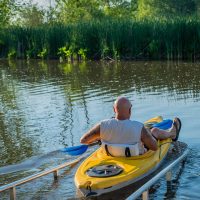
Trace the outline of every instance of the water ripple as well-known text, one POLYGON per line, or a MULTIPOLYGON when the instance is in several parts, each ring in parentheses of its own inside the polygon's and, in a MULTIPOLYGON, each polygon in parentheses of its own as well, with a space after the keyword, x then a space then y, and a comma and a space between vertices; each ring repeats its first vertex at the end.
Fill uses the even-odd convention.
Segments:
MULTIPOLYGON (((143 121, 160 114, 165 118, 172 118, 177 115, 182 119, 183 127, 180 138, 191 145, 191 153, 181 176, 176 194, 176 199, 197 199, 200 197, 198 193, 198 186, 200 171, 200 158, 198 140, 200 143, 199 128, 200 98, 200 70, 199 63, 142 62, 111 62, 113 63, 99 62, 77 63, 72 64, 66 63, 61 64, 54 62, 40 62, 34 61, 30 63, 19 61, 8 63, 4 62, 0 64, 0 148, 1 152, 0 159, 0 166, 6 169, 6 165, 16 165, 24 160, 33 158, 67 146, 78 145, 80 137, 93 125, 103 119, 108 118, 114 115, 113 108, 113 103, 117 96, 122 95, 127 96, 131 101, 133 105, 133 114, 131 119, 136 119, 143 121), (193 191, 187 193, 184 191, 193 191)), ((34 183, 29 187, 20 187, 19 192, 20 197, 25 197, 26 193, 30 194, 30 198, 42 198, 54 196, 58 194, 63 198, 67 197, 72 198, 75 196, 75 188, 73 180, 73 176, 76 170, 77 165, 64 175, 58 187, 53 184, 49 184, 49 177, 43 179, 38 185, 34 183), (30 192, 30 188, 34 185, 37 189, 33 192, 30 192)), ((32 171, 24 167, 24 174, 12 173, 0 178, 2 184, 10 180, 22 177, 26 174, 32 173, 32 171)), ((156 199, 171 199, 165 195, 166 186, 161 182, 162 185, 156 194, 156 199)), ((52 157, 52 161, 56 158, 52 157)))

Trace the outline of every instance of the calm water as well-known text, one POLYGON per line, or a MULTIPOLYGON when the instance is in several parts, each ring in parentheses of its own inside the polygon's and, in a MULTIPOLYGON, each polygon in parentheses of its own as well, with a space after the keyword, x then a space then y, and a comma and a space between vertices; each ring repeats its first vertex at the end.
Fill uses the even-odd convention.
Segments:
MULTIPOLYGON (((56 151, 61 148, 79 144, 79 139, 86 130, 101 120, 113 116, 112 105, 117 96, 124 95, 132 100, 133 108, 132 119, 136 119, 142 122, 154 116, 161 115, 165 118, 172 118, 179 115, 183 123, 180 139, 189 145, 190 151, 186 164, 179 178, 173 181, 171 197, 166 191, 166 185, 163 179, 155 188, 150 198, 155 199, 200 199, 199 189, 200 175, 200 126, 199 122, 200 112, 200 63, 168 62, 120 62, 116 63, 96 62, 69 64, 60 64, 55 61, 47 62, 27 61, 0 61, 0 185, 13 181, 56 165, 72 158, 56 151)), ((53 182, 51 175, 18 187, 17 192, 18 199, 73 199, 76 195, 73 177, 78 165, 61 172, 62 176, 57 183, 53 182)), ((0 194, 0 199, 7 199, 7 192, 0 194)))

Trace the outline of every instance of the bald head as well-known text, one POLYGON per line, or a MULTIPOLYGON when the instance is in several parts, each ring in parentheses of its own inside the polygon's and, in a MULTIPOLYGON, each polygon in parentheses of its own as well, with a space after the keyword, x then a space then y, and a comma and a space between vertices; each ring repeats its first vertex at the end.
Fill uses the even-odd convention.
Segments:
POLYGON ((120 120, 120 119, 122 120, 129 119, 131 114, 131 106, 132 106, 130 101, 125 97, 118 97, 114 103, 114 111, 116 114, 116 118, 120 120))

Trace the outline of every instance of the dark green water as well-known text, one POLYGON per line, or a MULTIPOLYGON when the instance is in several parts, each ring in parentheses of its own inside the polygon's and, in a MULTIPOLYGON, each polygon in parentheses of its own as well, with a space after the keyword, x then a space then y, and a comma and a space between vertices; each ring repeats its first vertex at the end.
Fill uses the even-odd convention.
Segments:
MULTIPOLYGON (((48 153, 66 146, 79 145, 79 140, 83 133, 96 123, 103 119, 113 117, 113 112, 112 105, 117 96, 122 95, 127 97, 132 101, 133 107, 132 119, 138 120, 142 122, 154 116, 161 115, 165 118, 172 118, 178 115, 182 120, 183 126, 179 140, 186 142, 191 149, 188 158, 187 162, 180 177, 172 189, 174 199, 199 199, 200 195, 198 191, 200 178, 200 135, 199 131, 200 125, 199 120, 200 114, 200 63, 170 62, 93 62, 69 64, 60 64, 55 61, 48 62, 36 61, 0 61, 0 153, 0 185, 13 181, 71 159, 72 158, 59 154, 53 155, 48 153), (11 168, 5 166, 12 164, 11 168)), ((77 165, 62 172, 63 174, 58 183, 54 183, 51 175, 24 185, 17 189, 17 196, 21 199, 69 199, 75 197, 76 193, 73 178, 77 165)), ((166 192, 166 185, 164 181, 161 181, 159 186, 151 195, 151 199, 172 199, 166 192)), ((7 199, 7 193, 0 193, 0 199, 7 199)))

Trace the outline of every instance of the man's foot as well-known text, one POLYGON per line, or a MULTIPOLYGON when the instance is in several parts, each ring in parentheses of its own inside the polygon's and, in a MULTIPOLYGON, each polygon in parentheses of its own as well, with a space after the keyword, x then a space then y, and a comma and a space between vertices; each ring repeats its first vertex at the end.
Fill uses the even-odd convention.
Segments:
POLYGON ((176 117, 177 118, 174 118, 173 122, 173 126, 172 131, 174 128, 175 134, 172 134, 175 136, 172 136, 172 140, 175 141, 179 140, 178 139, 182 124, 181 125, 181 120, 180 119, 176 117))

